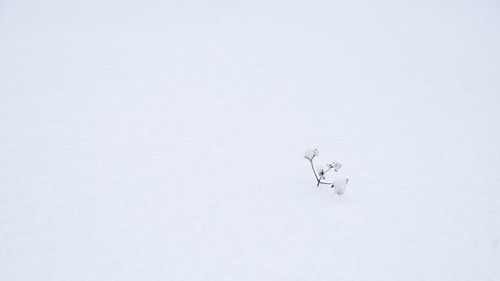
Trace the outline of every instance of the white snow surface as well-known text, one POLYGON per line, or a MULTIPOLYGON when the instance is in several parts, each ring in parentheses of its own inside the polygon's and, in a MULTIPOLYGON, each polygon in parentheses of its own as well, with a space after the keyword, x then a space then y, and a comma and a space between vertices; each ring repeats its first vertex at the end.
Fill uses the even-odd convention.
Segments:
POLYGON ((216 1, 114 1, 24 1, 4 0, 0 2, 0 281, 114 280, 380 280, 389 281, 412 280, 500 280, 500 272, 500 16, 498 1, 216 1), (310 147, 319 147, 322 161, 340 161, 349 182, 345 195, 338 197, 330 187, 318 187, 303 152, 310 147))

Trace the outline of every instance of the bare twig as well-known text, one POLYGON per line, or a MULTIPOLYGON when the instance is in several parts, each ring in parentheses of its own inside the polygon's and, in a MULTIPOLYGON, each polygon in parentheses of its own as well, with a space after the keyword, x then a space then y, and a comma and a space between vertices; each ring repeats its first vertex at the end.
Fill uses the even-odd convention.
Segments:
MULTIPOLYGON (((331 187, 332 188, 336 188, 334 185, 335 182, 329 182, 323 181, 321 180, 326 179, 326 175, 331 169, 332 171, 337 172, 339 168, 343 167, 340 163, 334 162, 332 164, 328 164, 328 168, 326 169, 321 169, 318 173, 314 165, 314 160, 318 154, 318 153, 317 149, 311 150, 313 149, 306 151, 305 158, 310 161, 311 168, 313 172, 315 178, 317 182, 317 186, 323 185, 327 185, 331 187)), ((346 185, 348 180, 349 179, 346 179, 346 185)), ((340 195, 342 193, 336 192, 340 195)), ((342 192, 343 194, 343 189, 342 192)))
POLYGON ((310 160, 311 166, 312 169, 315 177, 317 181, 317 186, 319 186, 321 184, 331 185, 334 183, 330 183, 321 181, 321 179, 323 179, 325 174, 330 170, 333 168, 331 167, 330 167, 324 172, 323 173, 321 177, 318 176, 315 169, 314 164, 313 162, 314 158, 310 160))
POLYGON ((311 167, 313 171, 315 177, 318 182, 321 180, 319 179, 314 167, 313 160, 312 158, 311 160, 309 160, 311 164, 311 167))

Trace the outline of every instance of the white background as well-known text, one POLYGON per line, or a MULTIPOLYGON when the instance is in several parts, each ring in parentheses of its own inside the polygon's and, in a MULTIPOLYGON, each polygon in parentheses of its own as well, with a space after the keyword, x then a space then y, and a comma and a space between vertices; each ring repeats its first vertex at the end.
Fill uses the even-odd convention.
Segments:
POLYGON ((1 0, 0 5, 0 281, 107 280, 371 280, 499 280, 500 276, 500 16, 498 1, 135 1, 25 1, 1 0), (318 146, 321 161, 340 161, 342 174, 351 178, 345 196, 339 197, 329 188, 317 188, 303 151, 318 146))

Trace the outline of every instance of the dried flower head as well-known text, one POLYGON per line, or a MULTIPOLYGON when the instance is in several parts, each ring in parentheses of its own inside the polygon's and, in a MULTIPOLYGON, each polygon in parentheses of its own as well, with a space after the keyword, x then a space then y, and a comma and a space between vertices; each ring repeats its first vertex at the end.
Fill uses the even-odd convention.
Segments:
POLYGON ((343 195, 345 191, 347 184, 349 180, 348 178, 339 178, 334 181, 331 187, 334 189, 335 193, 339 195, 343 195))
POLYGON ((305 152, 304 157, 310 161, 312 161, 314 158, 315 157, 319 155, 319 150, 317 149, 309 149, 305 152))
POLYGON ((335 170, 333 171, 338 172, 338 170, 343 166, 340 163, 334 162, 330 164, 328 164, 328 166, 329 168, 335 170))

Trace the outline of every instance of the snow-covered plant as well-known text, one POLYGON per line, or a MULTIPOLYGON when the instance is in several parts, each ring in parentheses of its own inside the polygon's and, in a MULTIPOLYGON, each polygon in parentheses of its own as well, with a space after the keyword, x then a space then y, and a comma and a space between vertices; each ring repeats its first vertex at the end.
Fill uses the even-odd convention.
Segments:
POLYGON ((315 167, 314 163, 314 159, 319 155, 318 149, 309 149, 305 152, 304 157, 309 161, 317 183, 318 188, 320 184, 327 185, 334 189, 335 193, 339 195, 344 194, 349 179, 340 177, 335 179, 331 182, 326 181, 326 174, 332 170, 335 174, 342 166, 340 163, 336 162, 329 163, 323 166, 315 167))

